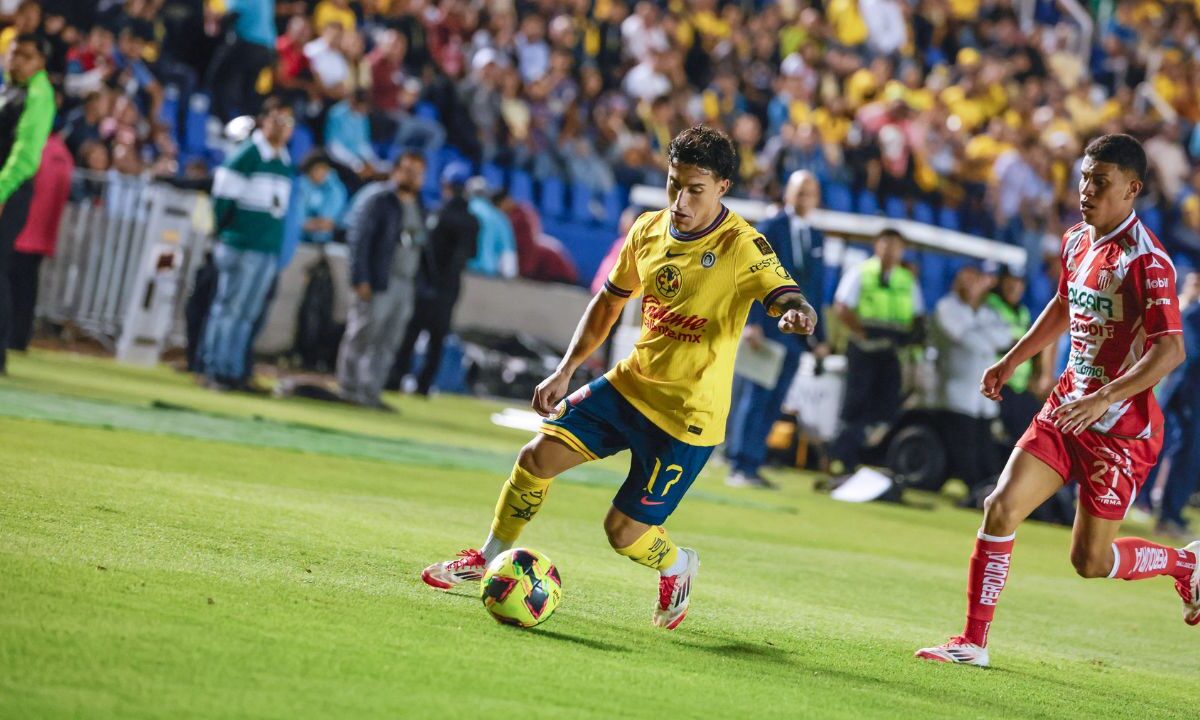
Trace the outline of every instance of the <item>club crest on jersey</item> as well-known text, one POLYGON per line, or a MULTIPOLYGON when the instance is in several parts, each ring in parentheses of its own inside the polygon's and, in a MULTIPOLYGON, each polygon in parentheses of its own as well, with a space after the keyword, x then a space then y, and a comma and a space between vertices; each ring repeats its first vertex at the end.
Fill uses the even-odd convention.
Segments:
POLYGON ((1097 275, 1097 289, 1104 291, 1109 289, 1112 285, 1115 278, 1114 274, 1111 268, 1102 268, 1097 275))
POLYGON ((716 260, 715 254, 710 251, 704 253, 701 259, 701 265, 705 268, 711 268, 715 264, 716 260))
POLYGON ((754 238, 753 242, 762 255, 765 256, 774 254, 774 250, 763 236, 759 235, 754 238))
POLYGON ((675 265, 666 265, 658 271, 655 280, 655 285, 659 294, 666 298, 674 298, 679 292, 682 286, 682 273, 675 265))

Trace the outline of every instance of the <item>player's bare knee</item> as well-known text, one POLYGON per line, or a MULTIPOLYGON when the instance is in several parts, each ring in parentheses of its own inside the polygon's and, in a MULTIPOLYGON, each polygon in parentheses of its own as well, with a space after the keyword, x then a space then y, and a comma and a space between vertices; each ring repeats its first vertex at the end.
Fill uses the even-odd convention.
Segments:
POLYGON ((1107 577, 1112 569, 1112 562, 1111 555, 1107 552, 1100 552, 1085 546, 1073 546, 1070 555, 1071 562, 1078 575, 1084 578, 1094 578, 1107 577))
POLYGON ((517 464, 527 472, 538 478, 547 478, 552 476, 540 458, 538 438, 535 437, 521 449, 517 457, 517 464))
POLYGON ((984 514, 983 531, 989 535, 1000 536, 1006 536, 1014 533, 1021 520, 1013 510, 1011 505, 1003 495, 997 492, 993 492, 984 500, 984 514))
POLYGON ((635 543, 640 535, 638 524, 630 518, 614 508, 610 508, 604 519, 603 525, 608 541, 613 549, 626 548, 635 543))

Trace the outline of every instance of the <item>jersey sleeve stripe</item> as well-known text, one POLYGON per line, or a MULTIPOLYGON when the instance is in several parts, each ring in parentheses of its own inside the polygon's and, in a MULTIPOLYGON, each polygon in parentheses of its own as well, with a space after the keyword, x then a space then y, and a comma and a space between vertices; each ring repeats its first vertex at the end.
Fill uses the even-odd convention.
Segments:
POLYGON ((802 294, 800 287, 793 285, 787 285, 778 287, 769 292, 762 302, 764 307, 770 307, 778 297, 784 294, 793 293, 802 294))
POLYGON ((604 284, 604 289, 616 296, 624 298, 628 298, 632 295, 632 291, 622 289, 613 284, 611 281, 606 280, 604 284))
POLYGON ((1146 340, 1149 340, 1166 335, 1183 334, 1183 330, 1180 328, 1169 328, 1169 329, 1146 335, 1146 340))

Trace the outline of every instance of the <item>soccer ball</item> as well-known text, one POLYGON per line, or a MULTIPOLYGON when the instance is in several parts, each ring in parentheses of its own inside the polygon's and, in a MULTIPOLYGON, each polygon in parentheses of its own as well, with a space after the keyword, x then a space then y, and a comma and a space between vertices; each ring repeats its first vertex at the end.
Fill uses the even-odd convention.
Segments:
POLYGON ((536 626, 550 617, 560 602, 561 596, 561 582, 557 569, 547 557, 533 550, 524 548, 515 548, 500 554, 491 561, 481 581, 481 599, 488 612, 499 622, 527 628, 536 626))

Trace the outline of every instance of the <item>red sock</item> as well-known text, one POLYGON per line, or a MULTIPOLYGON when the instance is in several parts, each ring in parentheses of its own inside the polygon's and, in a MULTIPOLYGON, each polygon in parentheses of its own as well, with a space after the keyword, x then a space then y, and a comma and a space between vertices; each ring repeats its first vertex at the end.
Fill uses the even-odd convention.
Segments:
POLYGON ((970 642, 980 646, 986 646, 988 631, 993 618, 999 595, 1007 580, 1015 534, 1004 537, 991 536, 980 531, 969 565, 967 594, 968 600, 967 620, 963 635, 970 642))
POLYGON ((1117 538, 1113 544, 1114 562, 1112 571, 1108 577, 1129 580, 1138 580, 1161 575, 1168 575, 1187 582, 1196 566, 1197 555, 1187 550, 1166 547, 1135 537, 1117 538))

